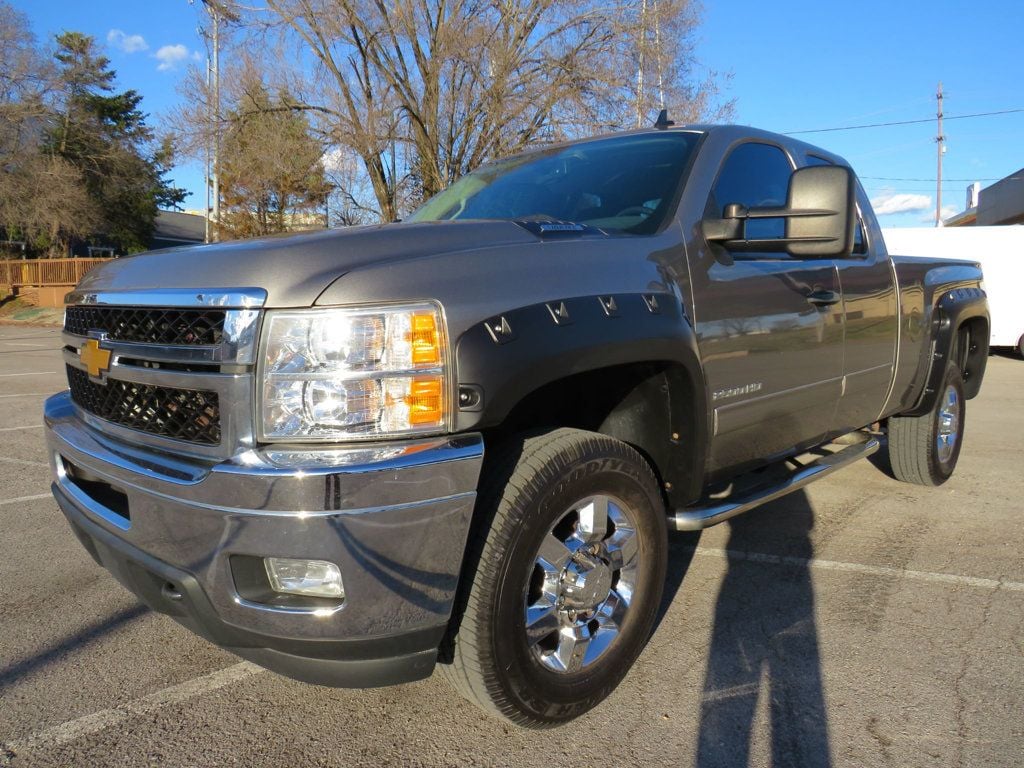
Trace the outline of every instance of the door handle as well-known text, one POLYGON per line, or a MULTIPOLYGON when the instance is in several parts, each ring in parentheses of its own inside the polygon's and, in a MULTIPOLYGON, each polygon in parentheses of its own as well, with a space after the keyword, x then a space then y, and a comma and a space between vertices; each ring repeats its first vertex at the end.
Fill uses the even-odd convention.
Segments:
POLYGON ((819 307, 834 305, 840 301, 841 296, 838 292, 830 290, 817 290, 807 294, 807 302, 819 307))

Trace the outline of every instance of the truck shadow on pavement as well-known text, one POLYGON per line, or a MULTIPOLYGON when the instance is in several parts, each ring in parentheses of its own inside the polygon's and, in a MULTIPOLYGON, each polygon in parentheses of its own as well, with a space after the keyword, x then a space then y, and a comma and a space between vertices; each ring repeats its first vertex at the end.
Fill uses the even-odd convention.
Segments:
MULTIPOLYGON (((814 556, 810 533, 814 524, 814 512, 803 491, 728 521, 728 567, 717 598, 705 679, 701 694, 696 767, 751 765, 751 746, 756 723, 768 720, 772 764, 778 766, 832 766, 812 582, 807 562, 814 556), (767 717, 756 718, 759 699, 768 709, 767 717), (757 554, 770 556, 770 564, 758 559, 757 554)), ((694 537, 682 546, 674 545, 670 569, 678 574, 690 566, 679 549, 698 556, 694 537)), ((668 600, 675 590, 669 584, 668 600)), ((712 547, 702 552, 716 554, 712 547)))
POLYGON ((891 479, 896 479, 892 469, 892 465, 889 455, 888 442, 884 435, 880 440, 881 446, 879 450, 873 454, 867 457, 867 461, 879 471, 891 479))
POLYGON ((56 662, 70 654, 78 652, 92 642, 128 624, 150 610, 142 604, 137 604, 118 611, 112 615, 94 622, 71 634, 29 657, 22 659, 0 669, 0 692, 4 691, 30 675, 52 663, 56 662))

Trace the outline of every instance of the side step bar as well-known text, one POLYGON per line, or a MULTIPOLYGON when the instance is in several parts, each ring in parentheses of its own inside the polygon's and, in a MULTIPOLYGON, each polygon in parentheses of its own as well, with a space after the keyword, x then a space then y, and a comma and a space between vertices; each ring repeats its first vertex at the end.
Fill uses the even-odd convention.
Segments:
POLYGON ((695 531, 714 525, 799 489, 833 472, 874 453, 879 449, 881 443, 875 438, 870 438, 865 441, 850 445, 838 451, 796 468, 790 475, 780 482, 741 493, 738 497, 706 505, 682 508, 669 517, 669 526, 679 531, 695 531))

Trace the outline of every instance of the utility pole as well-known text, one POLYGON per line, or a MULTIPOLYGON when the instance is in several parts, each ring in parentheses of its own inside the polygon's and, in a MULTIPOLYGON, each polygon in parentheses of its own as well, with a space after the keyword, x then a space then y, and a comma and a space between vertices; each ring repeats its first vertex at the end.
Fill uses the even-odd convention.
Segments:
POLYGON ((638 27, 638 59, 636 93, 635 111, 636 127, 641 127, 643 113, 644 93, 644 68, 645 64, 644 55, 647 42, 647 0, 642 0, 640 20, 638 27))
POLYGON ((945 152, 945 137, 943 133, 943 88, 940 80, 936 96, 937 102, 937 123, 938 127, 936 140, 937 144, 937 182, 935 226, 942 227, 941 211, 942 205, 942 172, 943 156, 945 152))
MULTIPOLYGON (((211 141, 209 132, 210 122, 208 108, 207 113, 207 130, 204 139, 205 162, 204 175, 206 201, 204 212, 204 242, 208 244, 211 240, 211 229, 210 225, 211 211, 211 141)), ((209 95, 211 83, 211 61, 209 53, 206 60, 206 91, 209 95)))
POLYGON ((664 63, 660 37, 660 12, 658 4, 658 0, 654 0, 653 5, 653 9, 655 20, 655 42, 654 53, 656 57, 658 73, 659 108, 663 110, 666 108, 665 99, 664 83, 663 64, 664 63))
POLYGON ((204 0, 212 21, 212 46, 213 110, 214 132, 212 166, 212 216, 214 224, 213 231, 214 240, 219 241, 220 204, 219 183, 219 161, 221 128, 220 119, 219 37, 220 15, 220 10, 216 3, 204 0))
MULTIPOLYGON (((219 175, 220 123, 219 34, 222 9, 217 0, 200 0, 211 22, 212 30, 210 34, 200 25, 198 32, 212 47, 212 52, 208 49, 206 68, 206 95, 207 99, 205 149, 205 173, 206 201, 204 231, 204 241, 219 240, 219 175), (211 229, 211 218, 215 225, 211 229)), ((193 4, 196 0, 188 0, 189 4, 193 4)))

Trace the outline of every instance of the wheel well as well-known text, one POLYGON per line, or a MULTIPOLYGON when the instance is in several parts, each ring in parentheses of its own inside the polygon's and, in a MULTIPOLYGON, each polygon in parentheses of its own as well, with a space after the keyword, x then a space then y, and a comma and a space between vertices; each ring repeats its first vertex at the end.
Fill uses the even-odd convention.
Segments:
POLYGON ((543 428, 570 427, 606 434, 630 444, 648 460, 669 503, 674 507, 690 501, 699 495, 705 437, 698 393, 692 378, 682 365, 665 361, 651 361, 606 367, 572 375, 544 385, 520 400, 499 426, 487 431, 485 437, 496 440, 515 433, 543 428))

